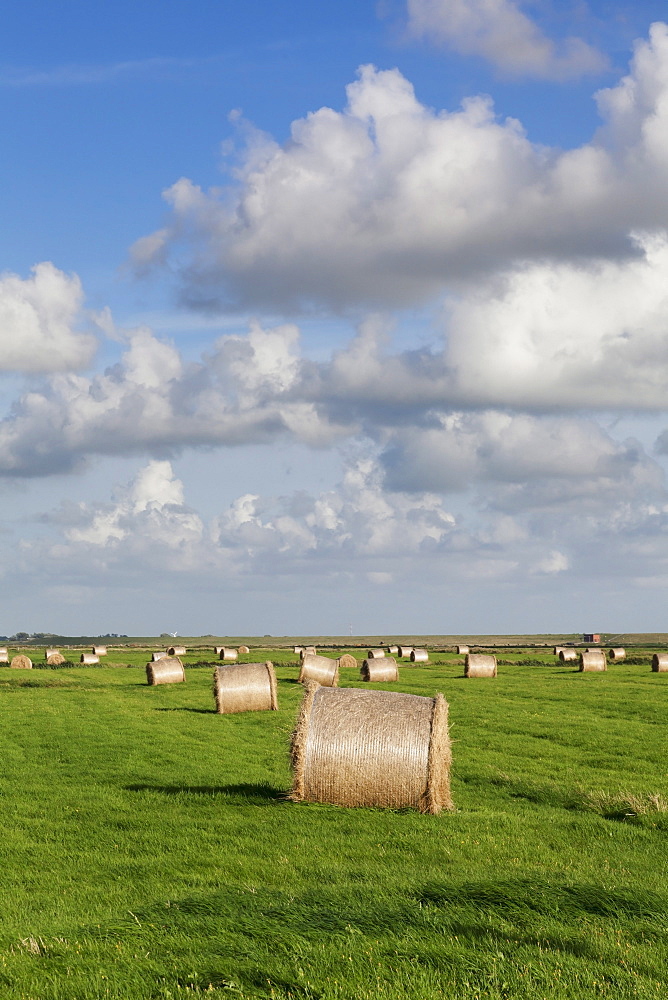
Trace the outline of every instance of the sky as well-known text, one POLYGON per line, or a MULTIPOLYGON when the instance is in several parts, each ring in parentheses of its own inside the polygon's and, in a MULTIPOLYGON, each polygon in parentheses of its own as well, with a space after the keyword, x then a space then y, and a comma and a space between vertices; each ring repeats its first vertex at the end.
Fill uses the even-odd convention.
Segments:
POLYGON ((665 631, 668 565, 668 26, 659 0, 245 0, 132 0, 103 4, 8 0, 0 43, 0 536, 0 631, 144 635, 483 634, 665 631))

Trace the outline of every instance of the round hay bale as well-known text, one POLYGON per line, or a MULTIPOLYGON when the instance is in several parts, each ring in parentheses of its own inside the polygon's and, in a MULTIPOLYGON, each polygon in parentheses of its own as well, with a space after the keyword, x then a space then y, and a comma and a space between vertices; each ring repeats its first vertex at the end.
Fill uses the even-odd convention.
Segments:
POLYGON ((238 654, 241 655, 246 655, 250 653, 250 650, 248 646, 244 645, 243 645, 238 648, 238 654))
POLYGON ((580 655, 579 660, 580 665, 579 668, 580 672, 607 671, 607 665, 605 652, 600 649, 583 651, 580 655))
POLYGON ((653 672, 668 672, 668 653, 662 653, 658 654, 653 654, 651 668, 653 672))
POLYGON ((353 688, 337 689, 308 684, 291 746, 293 773, 292 800, 348 806, 396 808, 412 807, 431 814, 453 808, 450 792, 451 749, 448 726, 448 705, 442 695, 431 698, 396 692, 376 691, 353 688))
POLYGON ((168 656, 167 651, 154 651, 152 654, 152 662, 155 662, 168 656))
POLYGON ((574 662, 578 660, 578 653, 576 649, 572 648, 563 648, 559 654, 559 658, 561 662, 574 662))
POLYGON ((82 653, 80 657, 80 664, 93 665, 99 663, 99 657, 92 653, 82 653))
POLYGON ((623 661, 626 657, 626 652, 624 648, 619 647, 615 647, 610 649, 608 653, 609 659, 614 662, 619 662, 623 661))
POLYGON ((294 645, 293 648, 294 653, 298 655, 303 651, 304 647, 299 645, 294 645))
POLYGON ((182 663, 178 656, 167 656, 155 662, 146 663, 147 685, 154 685, 176 683, 185 681, 185 671, 182 663))
POLYGON ((367 655, 367 659, 381 659, 385 657, 385 653, 384 649, 377 648, 375 649, 368 650, 367 655))
POLYGON ((231 661, 235 661, 238 657, 238 653, 236 649, 227 647, 223 647, 219 655, 220 660, 231 661))
POLYGON ((187 651, 185 646, 173 646, 168 648, 167 652, 170 657, 178 657, 186 655, 187 651))
POLYGON ((396 656, 398 655, 399 647, 396 645, 391 645, 387 647, 387 651, 388 655, 392 656, 396 656))
POLYGON ((496 656, 489 654, 472 654, 470 653, 466 655, 464 674, 465 672, 465 677, 480 677, 484 678, 497 676, 497 661, 496 656))
POLYGON ((361 674, 362 680, 373 683, 388 682, 397 682, 399 679, 398 667, 395 659, 389 656, 380 660, 374 659, 368 659, 364 660, 361 668, 361 674))
POLYGON ((456 650, 457 654, 462 655, 468 655, 470 651, 470 646, 461 644, 456 646, 456 650))
POLYGON ((8 652, 7 648, 3 647, 0 647, 0 664, 9 664, 8 652))
POLYGON ((317 656, 317 651, 315 646, 305 646, 301 647, 299 655, 302 660, 306 655, 317 656))
POLYGON ((351 654, 346 653, 339 657, 337 661, 339 669, 357 669, 358 665, 358 662, 355 657, 351 654))
POLYGON ((427 650, 421 649, 412 649, 410 656, 410 660, 413 662, 429 662, 429 656, 427 650))
POLYGON ((300 682, 313 681, 318 683, 323 686, 332 687, 338 687, 339 671, 338 660, 322 656, 310 654, 305 654, 303 657, 300 671, 298 679, 300 682))
POLYGON ((58 666, 66 662, 66 658, 58 651, 54 651, 48 656, 46 660, 46 664, 50 666, 58 666))
POLYGON ((214 646, 214 652, 216 656, 220 656, 219 655, 224 647, 222 646, 214 646))
POLYGON ((33 665, 32 660, 26 654, 17 654, 11 659, 10 667, 16 669, 32 669, 33 665))
POLYGON ((398 646, 398 653, 399 657, 403 658, 410 657, 411 651, 412 653, 413 647, 411 646, 398 646))
POLYGON ((271 660, 264 663, 238 664, 216 668, 214 672, 214 693, 217 713, 226 714, 250 711, 278 710, 276 676, 271 660))
POLYGON ((96 645, 92 647, 92 654, 99 656, 103 656, 107 655, 107 647, 104 645, 96 645))
POLYGON ((45 651, 45 660, 47 660, 48 662, 49 657, 60 652, 58 649, 52 648, 46 648, 45 651))

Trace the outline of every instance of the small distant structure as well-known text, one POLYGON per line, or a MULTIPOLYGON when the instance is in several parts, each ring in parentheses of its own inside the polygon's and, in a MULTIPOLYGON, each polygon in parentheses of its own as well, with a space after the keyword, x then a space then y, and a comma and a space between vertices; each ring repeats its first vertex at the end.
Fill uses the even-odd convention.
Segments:
POLYGON ((587 643, 601 643, 601 634, 583 634, 582 642, 587 643))

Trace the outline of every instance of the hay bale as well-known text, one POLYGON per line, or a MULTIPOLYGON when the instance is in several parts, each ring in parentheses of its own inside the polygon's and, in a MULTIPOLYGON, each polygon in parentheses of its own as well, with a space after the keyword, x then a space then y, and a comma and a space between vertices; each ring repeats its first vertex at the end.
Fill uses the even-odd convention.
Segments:
POLYGON ((355 657, 351 654, 346 653, 339 657, 337 661, 339 668, 348 669, 357 669, 358 663, 355 657))
POLYGON ((391 656, 397 656, 398 654, 398 649, 399 649, 397 645, 391 645, 387 647, 387 654, 391 656))
POLYGON ((248 646, 244 645, 243 645, 238 648, 238 654, 241 655, 246 655, 250 653, 250 650, 248 646))
POLYGON ((563 648, 559 654, 559 658, 561 662, 574 662, 578 660, 578 653, 576 649, 572 648, 563 648))
POLYGON ((107 647, 104 645, 96 645, 92 647, 92 654, 99 656, 103 656, 107 655, 107 647))
POLYGON ((580 665, 579 668, 580 672, 607 671, 607 665, 605 652, 600 649, 583 651, 580 655, 579 660, 580 665))
POLYGON ((464 672, 466 677, 480 677, 484 678, 497 676, 497 661, 496 656, 489 654, 473 654, 470 653, 466 655, 464 672))
POLYGON ((61 652, 57 649, 53 648, 46 648, 45 651, 45 660, 47 660, 47 662, 50 656, 61 652))
POLYGON ((398 653, 399 657, 403 658, 410 657, 411 651, 412 653, 413 647, 411 646, 398 646, 398 653))
POLYGON ((615 647, 610 649, 608 653, 609 659, 614 662, 619 662, 623 661, 626 657, 626 652, 624 648, 619 647, 615 647))
POLYGON ((231 661, 236 661, 238 658, 238 653, 236 649, 227 647, 223 647, 219 655, 220 660, 231 661))
POLYGON ((310 654, 305 654, 302 660, 301 667, 298 679, 300 682, 313 681, 318 683, 323 686, 332 687, 338 687, 339 671, 338 660, 322 656, 310 654))
POLYGON ((293 645, 293 650, 296 655, 300 655, 305 647, 298 645, 293 645))
POLYGON ((309 684, 306 690, 292 744, 293 787, 290 797, 293 801, 305 801, 347 806, 398 808, 410 807, 434 814, 453 807, 450 792, 451 748, 448 727, 448 705, 442 695, 431 698, 396 692, 375 691, 352 688, 336 689, 309 684))
POLYGON ((185 671, 182 663, 178 656, 167 656, 155 662, 146 663, 147 685, 154 685, 176 683, 185 681, 185 671))
POLYGON ((32 669, 33 665, 32 660, 26 654, 18 654, 13 657, 10 664, 10 667, 16 669, 32 669))
POLYGON ((662 653, 660 654, 654 654, 652 660, 651 668, 653 672, 668 672, 668 653, 662 653))
POLYGON ((219 655, 224 647, 222 646, 214 646, 214 652, 216 656, 220 656, 219 655))
POLYGON ((82 653, 80 657, 80 664, 93 665, 99 663, 99 657, 92 653, 82 653))
POLYGON ((155 662, 168 656, 167 651, 154 651, 152 654, 152 662, 155 662))
POLYGON ((399 679, 398 669, 396 661, 393 657, 386 657, 380 660, 374 658, 364 660, 361 669, 361 674, 362 680, 373 683, 388 682, 397 682, 399 679))
POLYGON ((186 655, 187 651, 185 646, 173 646, 168 648, 167 652, 170 657, 178 657, 186 655))
POLYGON ((367 655, 367 659, 380 659, 385 657, 385 653, 384 649, 377 648, 375 649, 368 650, 367 655))
POLYGON ((427 650, 421 649, 412 649, 410 656, 410 660, 413 662, 429 662, 429 656, 427 650))
POLYGON ((301 660, 307 655, 315 656, 317 655, 317 651, 315 646, 305 646, 301 647, 299 655, 301 660))
POLYGON ((470 651, 470 646, 461 644, 456 646, 456 650, 457 654, 462 655, 468 655, 470 651))
POLYGON ((0 664, 9 664, 8 651, 6 647, 0 647, 0 664))
POLYGON ((48 656, 46 660, 46 664, 50 666, 57 666, 61 665, 66 662, 66 658, 58 651, 54 651, 48 656))
POLYGON ((226 714, 250 711, 278 710, 276 676, 271 660, 264 663, 254 663, 217 667, 214 672, 214 693, 217 713, 226 714))

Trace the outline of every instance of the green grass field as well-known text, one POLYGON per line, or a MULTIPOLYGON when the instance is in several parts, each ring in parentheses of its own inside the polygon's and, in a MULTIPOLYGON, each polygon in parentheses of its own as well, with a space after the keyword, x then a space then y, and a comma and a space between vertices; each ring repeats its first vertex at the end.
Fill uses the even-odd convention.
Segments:
MULTIPOLYGON (((210 667, 190 667, 186 684, 148 688, 144 678, 145 650, 113 649, 100 667, 21 671, 0 667, 0 915, 0 999, 75 1000, 211 997, 376 1000, 444 998, 661 998, 668 996, 668 803, 667 744, 668 675, 649 672, 650 651, 635 648, 633 664, 611 665, 606 674, 579 674, 544 650, 503 649, 496 680, 463 679, 462 657, 438 652, 425 667, 402 666, 400 683, 386 688, 427 695, 442 691, 450 702, 455 812, 433 817, 406 811, 354 810, 285 801, 290 784, 288 744, 301 696, 293 653, 257 649, 242 660, 274 659, 279 677, 279 711, 229 716, 214 714, 210 667)), ((196 648, 184 659, 187 666, 213 657, 196 648)), ((343 671, 342 685, 361 685, 356 671, 343 671)))

